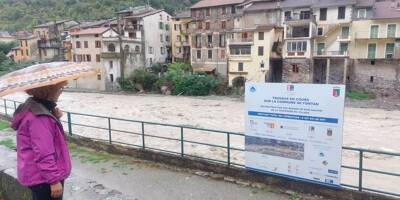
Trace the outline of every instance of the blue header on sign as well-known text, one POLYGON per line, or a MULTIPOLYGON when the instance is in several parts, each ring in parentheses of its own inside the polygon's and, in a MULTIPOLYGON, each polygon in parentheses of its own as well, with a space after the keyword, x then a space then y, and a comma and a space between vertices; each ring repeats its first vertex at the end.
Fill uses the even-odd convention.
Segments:
POLYGON ((249 110, 248 115, 255 116, 266 117, 275 118, 279 118, 296 120, 309 121, 327 123, 332 123, 336 124, 338 123, 338 119, 336 118, 329 118, 310 116, 293 115, 285 114, 270 113, 260 112, 250 111, 249 110))

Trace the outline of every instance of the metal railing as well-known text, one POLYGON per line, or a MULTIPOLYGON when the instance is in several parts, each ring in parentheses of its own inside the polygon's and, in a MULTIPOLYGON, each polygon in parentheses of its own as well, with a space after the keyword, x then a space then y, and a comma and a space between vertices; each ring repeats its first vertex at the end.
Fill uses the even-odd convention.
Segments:
MULTIPOLYGON (((72 136, 76 127, 84 127, 99 130, 103 130, 107 134, 105 138, 91 138, 86 136, 86 138, 106 142, 110 144, 118 144, 167 153, 183 157, 191 157, 217 163, 224 164, 228 166, 243 168, 244 164, 232 161, 232 157, 233 152, 237 152, 244 153, 245 148, 236 146, 232 142, 232 137, 239 137, 244 141, 245 133, 199 128, 189 126, 177 125, 119 118, 72 112, 65 112, 66 116, 61 121, 67 128, 67 133, 72 136), (220 159, 210 158, 203 155, 199 155, 185 151, 186 145, 201 145, 209 147, 222 149, 226 151, 224 158, 220 159), (184 136, 191 130, 206 132, 210 132, 216 136, 217 134, 222 135, 225 141, 223 144, 213 144, 194 140, 184 136), (176 142, 179 147, 177 152, 172 149, 165 149, 158 147, 151 147, 147 141, 152 138, 176 142), (146 131, 149 126, 159 126, 163 128, 173 128, 178 129, 176 133, 177 137, 170 137, 162 136, 152 133, 146 131), (114 128, 113 123, 122 122, 136 124, 140 126, 140 131, 138 132, 114 128), (94 124, 78 122, 74 120, 73 116, 78 117, 87 117, 99 120, 104 120, 106 126, 101 126, 94 124), (124 142, 113 139, 118 133, 138 136, 136 144, 125 141, 124 142)), ((366 154, 371 154, 388 156, 400 158, 400 153, 387 152, 383 151, 371 150, 362 148, 342 147, 343 151, 354 152, 358 153, 358 166, 342 165, 342 169, 352 170, 358 172, 358 184, 354 185, 341 183, 342 186, 360 191, 367 191, 396 197, 400 197, 400 193, 375 188, 365 187, 363 180, 369 175, 365 173, 377 174, 381 176, 385 175, 394 178, 400 178, 400 173, 377 170, 363 167, 366 159, 366 154)), ((21 102, 3 99, 3 105, 0 105, 0 113, 11 118, 13 113, 21 102)))

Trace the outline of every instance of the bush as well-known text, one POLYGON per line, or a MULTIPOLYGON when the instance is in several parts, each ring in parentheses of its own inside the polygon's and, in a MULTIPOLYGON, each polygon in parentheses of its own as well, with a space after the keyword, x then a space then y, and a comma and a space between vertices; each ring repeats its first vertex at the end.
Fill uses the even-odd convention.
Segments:
POLYGON ((154 89, 155 89, 155 84, 158 80, 158 76, 143 69, 136 69, 130 77, 124 79, 120 79, 119 82, 123 90, 134 91, 132 90, 137 89, 136 86, 138 84, 143 87, 144 91, 150 91, 154 89))
POLYGON ((172 90, 172 94, 177 95, 181 94, 185 95, 196 96, 203 96, 211 94, 212 91, 214 91, 217 85, 217 81, 215 77, 206 75, 207 74, 189 74, 191 75, 186 75, 181 78, 183 79, 176 80, 174 83, 173 89, 172 90))
POLYGON ((364 100, 373 99, 374 97, 374 96, 368 93, 354 91, 350 91, 346 93, 346 97, 351 99, 354 100, 364 100))

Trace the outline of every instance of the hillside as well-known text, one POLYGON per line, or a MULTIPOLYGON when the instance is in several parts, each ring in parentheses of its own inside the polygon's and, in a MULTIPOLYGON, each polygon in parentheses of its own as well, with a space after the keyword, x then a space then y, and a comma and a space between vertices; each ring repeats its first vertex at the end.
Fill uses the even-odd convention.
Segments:
MULTIPOLYGON (((0 30, 4 30, 14 32, 18 30, 29 29, 38 24, 48 21, 63 19, 88 20, 103 19, 113 17, 115 12, 127 8, 146 4, 147 0, 68 0, 0 0, 0 30)), ((200 0, 148 0, 151 5, 156 8, 162 8, 171 14, 175 12, 191 6, 191 5, 200 0)))

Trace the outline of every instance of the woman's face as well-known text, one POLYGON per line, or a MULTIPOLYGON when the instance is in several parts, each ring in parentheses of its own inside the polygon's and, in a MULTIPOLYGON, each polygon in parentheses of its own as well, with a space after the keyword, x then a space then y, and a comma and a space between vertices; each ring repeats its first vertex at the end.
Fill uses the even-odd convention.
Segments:
POLYGON ((62 93, 65 86, 66 86, 67 82, 64 82, 57 84, 53 86, 52 91, 53 92, 49 95, 48 100, 55 102, 57 102, 59 98, 62 93))

